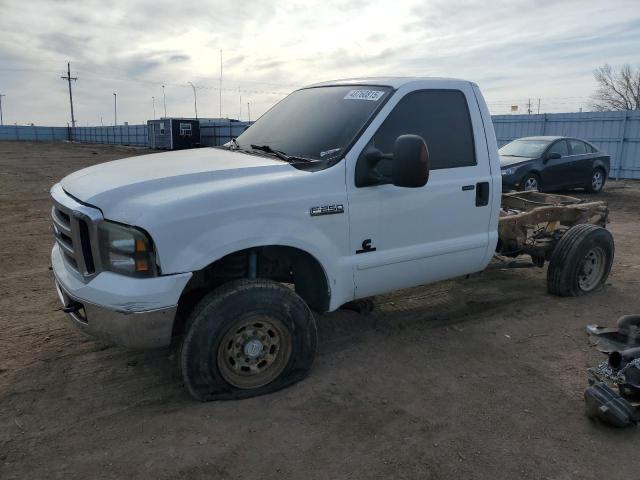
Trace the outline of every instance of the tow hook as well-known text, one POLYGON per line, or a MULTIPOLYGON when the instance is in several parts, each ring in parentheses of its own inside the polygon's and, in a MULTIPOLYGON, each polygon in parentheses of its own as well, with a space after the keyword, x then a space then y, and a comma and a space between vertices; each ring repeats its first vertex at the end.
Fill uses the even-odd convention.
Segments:
POLYGON ((83 305, 77 302, 74 302, 69 305, 62 308, 63 313, 77 313, 82 307, 83 309, 83 305))

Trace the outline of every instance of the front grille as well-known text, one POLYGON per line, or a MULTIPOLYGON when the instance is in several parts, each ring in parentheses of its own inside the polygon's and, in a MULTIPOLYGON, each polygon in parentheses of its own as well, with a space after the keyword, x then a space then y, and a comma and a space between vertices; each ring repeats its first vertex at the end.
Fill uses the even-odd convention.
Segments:
POLYGON ((84 277, 91 275, 96 272, 91 245, 91 238, 88 221, 72 209, 54 201, 51 213, 53 224, 53 231, 58 245, 68 266, 79 274, 84 277))
POLYGON ((91 245, 90 234, 88 225, 87 221, 81 219, 78 221, 81 245, 85 268, 88 274, 93 274, 95 271, 95 267, 92 254, 91 245))

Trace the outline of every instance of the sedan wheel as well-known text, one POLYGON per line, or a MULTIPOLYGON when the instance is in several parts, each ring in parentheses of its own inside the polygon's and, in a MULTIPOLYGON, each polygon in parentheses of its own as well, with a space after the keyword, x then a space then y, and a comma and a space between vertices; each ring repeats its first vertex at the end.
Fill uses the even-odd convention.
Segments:
POLYGON ((538 177, 534 175, 530 175, 526 176, 522 183, 522 189, 525 191, 529 191, 534 190, 539 191, 539 186, 540 188, 538 177))
POLYGON ((600 192, 604 186, 605 178, 604 172, 600 169, 593 170, 590 187, 588 190, 595 193, 600 192))

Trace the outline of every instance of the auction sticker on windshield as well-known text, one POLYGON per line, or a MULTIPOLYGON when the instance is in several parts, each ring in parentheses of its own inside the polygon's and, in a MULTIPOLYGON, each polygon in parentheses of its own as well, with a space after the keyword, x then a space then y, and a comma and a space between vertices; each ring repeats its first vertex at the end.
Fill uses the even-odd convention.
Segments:
POLYGON ((348 92, 348 94, 343 99, 362 100, 377 101, 383 96, 385 92, 381 91, 361 89, 353 90, 348 92))

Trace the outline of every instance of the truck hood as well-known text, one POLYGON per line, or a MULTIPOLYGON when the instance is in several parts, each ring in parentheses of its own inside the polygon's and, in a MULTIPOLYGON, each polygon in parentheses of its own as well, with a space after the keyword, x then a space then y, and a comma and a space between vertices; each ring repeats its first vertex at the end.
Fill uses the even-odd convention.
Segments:
POLYGON ((248 185, 265 180, 265 176, 292 176, 302 173, 285 162, 267 157, 214 148, 201 148, 144 155, 108 162, 83 169, 69 175, 61 180, 62 188, 69 194, 81 201, 101 209, 106 218, 133 223, 143 210, 206 190, 229 189, 240 184, 248 185))

